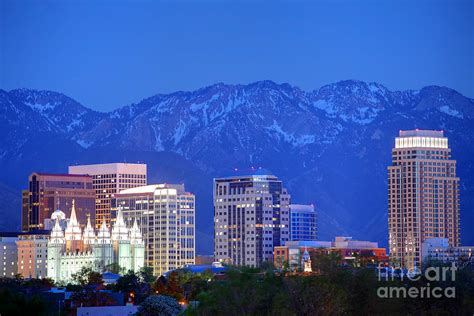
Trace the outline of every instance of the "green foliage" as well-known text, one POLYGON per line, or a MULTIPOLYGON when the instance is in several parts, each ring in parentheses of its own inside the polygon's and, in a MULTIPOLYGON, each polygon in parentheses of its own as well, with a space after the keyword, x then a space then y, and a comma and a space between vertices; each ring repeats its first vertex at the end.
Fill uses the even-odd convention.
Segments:
POLYGON ((474 272, 471 266, 457 271, 455 281, 430 281, 423 277, 416 281, 391 279, 387 281, 378 279, 377 270, 343 264, 342 258, 336 253, 330 255, 315 252, 312 256, 313 269, 318 272, 311 274, 274 273, 269 269, 236 268, 229 271, 224 280, 210 282, 197 296, 198 306, 186 310, 187 315, 338 315, 393 315, 406 314, 415 315, 422 314, 431 315, 468 314, 474 310, 474 272), (379 296, 377 290, 381 287, 389 286, 421 289, 429 283, 431 287, 437 286, 443 288, 455 286, 456 290, 456 298, 436 298, 432 297, 416 298, 384 298, 379 296))
POLYGON ((118 279, 116 284, 112 286, 112 290, 123 292, 127 295, 133 294, 135 304, 140 304, 150 293, 151 288, 148 282, 151 278, 147 275, 147 271, 141 271, 137 274, 132 271, 128 271, 128 273, 122 276, 118 279))
POLYGON ((126 272, 125 269, 126 268, 120 267, 121 266, 117 263, 112 263, 105 266, 105 271, 109 271, 115 274, 124 274, 126 272))
POLYGON ((102 275, 99 273, 92 270, 92 268, 85 266, 83 266, 80 271, 72 275, 72 277, 73 283, 77 284, 83 287, 86 286, 90 286, 103 287, 103 283, 102 275))
POLYGON ((117 305, 117 302, 111 296, 106 293, 95 290, 85 289, 81 291, 75 292, 71 295, 71 300, 75 306, 108 306, 117 305))
POLYGON ((134 315, 139 316, 175 316, 179 314, 182 310, 181 305, 173 298, 168 296, 160 295, 152 295, 147 298, 139 307, 137 313, 134 315))

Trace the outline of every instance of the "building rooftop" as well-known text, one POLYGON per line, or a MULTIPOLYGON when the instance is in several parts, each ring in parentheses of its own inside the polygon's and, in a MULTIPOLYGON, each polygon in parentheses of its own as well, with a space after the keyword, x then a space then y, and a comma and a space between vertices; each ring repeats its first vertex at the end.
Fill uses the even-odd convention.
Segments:
POLYGON ((87 174, 75 174, 57 173, 48 173, 38 172, 34 172, 31 174, 36 174, 42 176, 50 176, 55 177, 53 176, 68 177, 84 177, 91 178, 91 176, 87 174))
POLYGON ((179 194, 183 194, 188 192, 184 192, 184 184, 169 184, 166 183, 162 184, 155 184, 143 186, 122 190, 119 194, 151 194, 155 192, 156 190, 161 189, 176 189, 179 194))
POLYGON ((399 137, 428 137, 443 138, 444 136, 444 131, 430 130, 424 130, 417 129, 413 130, 405 130, 407 131, 400 130, 399 135, 399 137))

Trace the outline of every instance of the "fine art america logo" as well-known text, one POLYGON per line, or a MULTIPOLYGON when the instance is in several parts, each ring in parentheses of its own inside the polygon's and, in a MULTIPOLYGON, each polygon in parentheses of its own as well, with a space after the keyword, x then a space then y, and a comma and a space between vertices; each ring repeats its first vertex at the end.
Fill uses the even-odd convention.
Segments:
POLYGON ((379 265, 378 270, 378 280, 386 285, 378 287, 376 295, 380 298, 425 298, 456 298, 456 290, 455 286, 445 286, 453 284, 456 280, 456 272, 458 269, 454 263, 449 267, 427 267, 422 274, 416 270, 405 270, 401 268, 386 267, 379 265))

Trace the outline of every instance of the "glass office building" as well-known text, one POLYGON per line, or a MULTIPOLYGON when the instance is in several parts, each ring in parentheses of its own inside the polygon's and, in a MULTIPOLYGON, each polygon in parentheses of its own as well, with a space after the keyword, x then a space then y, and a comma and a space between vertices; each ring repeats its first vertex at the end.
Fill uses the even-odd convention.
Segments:
POLYGON ((293 241, 312 241, 316 240, 317 236, 317 216, 315 210, 314 205, 310 205, 290 204, 290 239, 293 241))

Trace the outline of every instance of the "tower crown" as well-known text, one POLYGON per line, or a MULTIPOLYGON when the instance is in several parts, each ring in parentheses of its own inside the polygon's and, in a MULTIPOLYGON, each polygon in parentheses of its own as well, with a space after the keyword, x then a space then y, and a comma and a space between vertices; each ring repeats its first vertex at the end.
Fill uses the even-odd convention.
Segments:
POLYGON ((417 130, 400 131, 399 134, 395 141, 395 148, 417 148, 415 147, 424 148, 448 148, 448 139, 444 137, 444 131, 426 130, 417 130))

